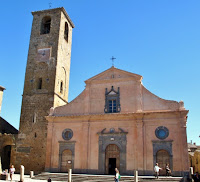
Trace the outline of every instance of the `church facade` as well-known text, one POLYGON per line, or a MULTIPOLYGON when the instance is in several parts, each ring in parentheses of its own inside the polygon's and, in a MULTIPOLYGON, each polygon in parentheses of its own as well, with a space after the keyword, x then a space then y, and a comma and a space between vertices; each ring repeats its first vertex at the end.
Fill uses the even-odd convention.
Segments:
MULTIPOLYGON (((185 110, 183 102, 170 101, 162 99, 153 94, 144 87, 142 83, 142 76, 112 67, 111 68, 85 81, 86 85, 85 90, 76 98, 68 104, 61 107, 51 108, 50 115, 46 117, 48 121, 46 162, 45 167, 46 171, 62 172, 66 172, 68 168, 72 168, 74 172, 79 173, 108 174, 113 174, 115 166, 119 169, 121 174, 133 174, 133 170, 138 170, 140 175, 154 175, 153 168, 157 161, 160 167, 165 168, 166 163, 169 164, 173 175, 183 175, 189 169, 187 147, 186 124, 188 110, 185 110)), ((165 169, 161 173, 165 173, 165 169)))
POLYGON ((188 110, 185 109, 183 102, 170 101, 159 98, 147 90, 142 83, 142 76, 112 67, 105 71, 85 81, 86 85, 85 89, 79 96, 68 104, 68 94, 71 54, 72 32, 74 25, 68 15, 64 8, 56 8, 47 10, 32 12, 33 16, 33 21, 26 70, 21 112, 19 133, 16 140, 16 144, 11 147, 12 158, 11 162, 18 170, 20 165, 24 165, 27 174, 32 169, 36 174, 43 171, 56 172, 66 172, 70 168, 76 173, 113 174, 115 167, 119 168, 121 174, 133 174, 133 170, 138 170, 140 175, 144 175, 153 174, 153 167, 157 161, 162 168, 169 162, 173 175, 182 175, 189 170, 187 147, 186 125, 188 110))

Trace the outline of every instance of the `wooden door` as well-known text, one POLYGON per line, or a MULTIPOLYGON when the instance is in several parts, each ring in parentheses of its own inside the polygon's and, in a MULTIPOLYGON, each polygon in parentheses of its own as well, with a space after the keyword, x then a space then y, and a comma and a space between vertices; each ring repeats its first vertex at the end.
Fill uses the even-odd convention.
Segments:
POLYGON ((168 164, 169 164, 170 167, 170 158, 168 152, 165 150, 159 150, 156 155, 156 162, 159 164, 157 165, 163 169, 161 170, 160 171, 160 175, 166 175, 165 167, 167 163, 168 164))
POLYGON ((106 147, 105 160, 105 173, 108 174, 115 174, 115 167, 117 167, 119 171, 120 161, 120 151, 117 145, 113 144, 111 144, 106 147), (115 162, 116 164, 113 163, 115 162))
POLYGON ((72 169, 72 151, 70 150, 65 150, 62 152, 61 163, 61 172, 68 172, 68 169, 72 169))

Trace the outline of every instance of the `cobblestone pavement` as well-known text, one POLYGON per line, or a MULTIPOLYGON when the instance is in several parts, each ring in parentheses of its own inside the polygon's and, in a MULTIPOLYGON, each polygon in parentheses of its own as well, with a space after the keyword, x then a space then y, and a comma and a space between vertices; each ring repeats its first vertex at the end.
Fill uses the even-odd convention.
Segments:
MULTIPOLYGON (((35 179, 30 179, 29 175, 25 175, 24 182, 47 182, 47 179, 50 177, 52 180, 52 182, 61 182, 65 181, 67 182, 68 177, 67 174, 57 173, 43 173, 38 175, 37 175, 33 178, 35 179)), ((83 175, 73 174, 72 177, 72 181, 75 182, 114 182, 114 177, 109 175, 83 175)), ((169 181, 167 182, 178 181, 176 182, 180 181, 181 178, 179 177, 159 177, 161 178, 154 180, 156 179, 152 176, 144 176, 146 177, 139 176, 139 181, 142 182, 164 182, 169 181)), ((134 177, 132 176, 122 176, 120 180, 120 182, 134 182, 134 177)), ((18 174, 14 174, 12 182, 18 182, 20 179, 20 175, 18 174)), ((4 181, 5 182, 5 180, 0 180, 0 181, 4 181)))

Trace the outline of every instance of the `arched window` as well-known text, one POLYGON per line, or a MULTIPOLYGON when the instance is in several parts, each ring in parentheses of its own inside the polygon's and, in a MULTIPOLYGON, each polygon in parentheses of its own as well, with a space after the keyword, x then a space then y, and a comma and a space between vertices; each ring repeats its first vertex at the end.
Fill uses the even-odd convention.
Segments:
POLYGON ((50 33, 51 21, 51 17, 47 16, 42 19, 41 28, 41 34, 46 34, 50 33))
POLYGON ((64 37, 67 42, 68 42, 68 37, 69 29, 68 24, 69 23, 65 22, 65 26, 64 37))

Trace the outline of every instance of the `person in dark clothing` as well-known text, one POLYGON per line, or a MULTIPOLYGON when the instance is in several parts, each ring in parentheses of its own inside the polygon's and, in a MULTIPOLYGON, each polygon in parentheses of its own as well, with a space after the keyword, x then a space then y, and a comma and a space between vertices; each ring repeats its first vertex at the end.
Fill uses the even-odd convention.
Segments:
POLYGON ((200 182, 200 177, 198 172, 196 172, 192 177, 194 180, 194 182, 200 182))
POLYGON ((170 176, 171 175, 171 171, 169 167, 169 164, 166 164, 165 168, 166 172, 166 176, 170 176))

